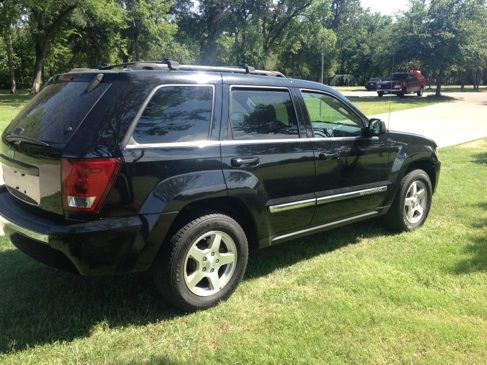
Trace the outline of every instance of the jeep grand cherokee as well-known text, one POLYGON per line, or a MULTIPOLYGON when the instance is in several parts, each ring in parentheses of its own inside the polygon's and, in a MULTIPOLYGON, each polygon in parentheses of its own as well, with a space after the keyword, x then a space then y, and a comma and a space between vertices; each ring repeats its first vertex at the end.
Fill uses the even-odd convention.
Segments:
POLYGON ((40 261, 85 275, 151 270, 156 285, 163 297, 176 306, 189 311, 210 307, 230 296, 244 275, 249 248, 261 248, 381 215, 388 225, 399 230, 412 230, 424 224, 429 212, 440 169, 435 143, 423 137, 388 131, 383 121, 368 118, 338 92, 322 84, 283 77, 280 73, 245 68, 190 66, 168 61, 148 63, 140 62, 102 69, 75 71, 53 77, 44 88, 20 113, 3 132, 0 149, 5 185, 0 188, 0 214, 6 222, 5 230, 15 246, 40 261))

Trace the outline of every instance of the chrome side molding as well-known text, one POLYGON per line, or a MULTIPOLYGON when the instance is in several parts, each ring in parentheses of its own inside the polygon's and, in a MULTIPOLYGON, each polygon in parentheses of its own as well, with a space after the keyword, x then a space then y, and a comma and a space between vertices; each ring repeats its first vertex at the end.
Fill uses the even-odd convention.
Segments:
POLYGON ((388 190, 387 185, 378 187, 366 189, 339 194, 328 196, 321 197, 317 199, 317 204, 319 205, 339 201, 363 196, 368 195, 384 192, 388 190))
POLYGON ((309 233, 320 230, 333 227, 341 224, 346 223, 351 221, 369 217, 376 215, 380 212, 378 211, 375 211, 347 218, 321 225, 298 231, 279 236, 272 239, 272 242, 280 241, 281 240, 302 234, 309 233))
POLYGON ((315 205, 320 205, 353 198, 380 193, 388 190, 388 186, 381 186, 377 187, 371 188, 361 190, 338 194, 316 198, 303 200, 292 202, 269 206, 270 213, 277 213, 290 210, 303 208, 315 205))

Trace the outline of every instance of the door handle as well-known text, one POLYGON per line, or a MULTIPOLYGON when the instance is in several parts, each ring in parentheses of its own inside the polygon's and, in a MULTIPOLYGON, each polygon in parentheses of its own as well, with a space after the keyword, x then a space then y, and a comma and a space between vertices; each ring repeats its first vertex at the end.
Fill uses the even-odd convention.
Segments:
POLYGON ((319 159, 324 160, 340 159, 340 157, 339 153, 329 153, 321 152, 319 155, 319 159))
POLYGON ((231 158, 231 165, 234 167, 243 167, 256 166, 258 165, 260 161, 258 157, 239 157, 235 158, 231 158))

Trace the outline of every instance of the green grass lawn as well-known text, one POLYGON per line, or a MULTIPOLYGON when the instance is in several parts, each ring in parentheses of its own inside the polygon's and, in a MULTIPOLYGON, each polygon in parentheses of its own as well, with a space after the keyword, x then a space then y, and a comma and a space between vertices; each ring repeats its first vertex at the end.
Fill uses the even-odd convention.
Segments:
POLYGON ((364 114, 368 116, 404 110, 428 106, 438 103, 454 101, 454 98, 446 96, 437 97, 432 95, 423 97, 409 96, 405 96, 404 98, 400 98, 394 95, 392 96, 385 96, 381 99, 375 95, 370 97, 348 97, 349 100, 361 110, 364 114))
POLYGON ((162 363, 288 364, 485 364, 487 360, 487 165, 487 139, 439 151, 443 164, 439 187, 429 219, 424 227, 412 233, 393 234, 384 229, 378 221, 368 221, 263 250, 251 256, 245 280, 230 300, 210 310, 192 314, 183 314, 161 302, 148 274, 90 278, 74 276, 43 266, 16 250, 6 238, 0 238, 0 363, 25 364, 105 364, 162 363))
POLYGON ((0 90, 0 131, 4 131, 3 130, 13 118, 14 118, 21 108, 23 106, 29 101, 32 96, 25 92, 19 92, 15 95, 11 95, 8 91, 0 90))

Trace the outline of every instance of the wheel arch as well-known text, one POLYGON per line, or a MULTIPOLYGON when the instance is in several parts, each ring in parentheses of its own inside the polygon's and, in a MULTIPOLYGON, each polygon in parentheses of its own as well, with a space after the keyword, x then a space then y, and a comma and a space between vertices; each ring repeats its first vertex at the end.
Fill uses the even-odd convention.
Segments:
POLYGON ((166 236, 166 240, 170 237, 189 221, 203 215, 211 213, 221 213, 229 216, 240 224, 246 235, 250 249, 254 250, 259 248, 258 227, 249 209, 244 202, 236 197, 218 197, 198 200, 190 202, 181 209, 177 215, 166 236))
POLYGON ((414 161, 407 165, 400 177, 401 180, 405 176, 410 172, 417 169, 420 169, 425 171, 430 179, 432 187, 434 194, 437 183, 436 169, 433 161, 424 159, 414 161))

